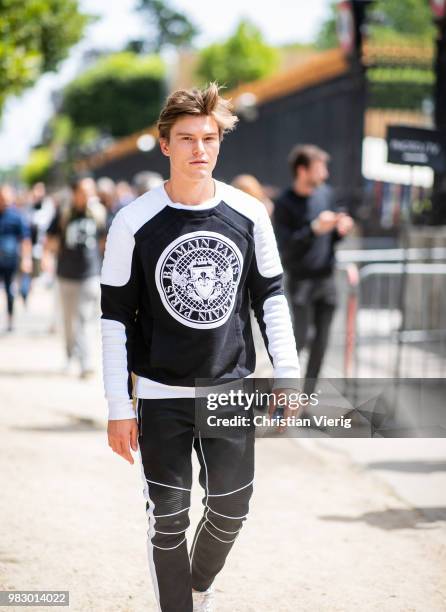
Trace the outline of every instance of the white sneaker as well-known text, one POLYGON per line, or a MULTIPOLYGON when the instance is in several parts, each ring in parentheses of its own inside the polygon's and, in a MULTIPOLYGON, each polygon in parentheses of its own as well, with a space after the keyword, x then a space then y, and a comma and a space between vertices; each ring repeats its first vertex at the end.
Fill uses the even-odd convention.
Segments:
POLYGON ((214 588, 212 584, 207 590, 203 592, 193 591, 193 608, 194 612, 213 612, 214 609, 212 604, 214 600, 214 588))

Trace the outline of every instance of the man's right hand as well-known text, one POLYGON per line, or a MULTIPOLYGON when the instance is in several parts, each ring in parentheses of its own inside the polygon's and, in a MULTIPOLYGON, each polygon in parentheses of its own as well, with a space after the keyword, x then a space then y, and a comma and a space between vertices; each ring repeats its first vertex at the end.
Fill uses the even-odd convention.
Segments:
POLYGON ((311 225, 312 230, 316 235, 320 235, 325 234, 335 229, 338 219, 338 214, 333 212, 334 211, 326 210, 320 213, 312 222, 311 225))
POLYGON ((134 460, 130 450, 130 448, 136 452, 138 447, 138 428, 136 418, 130 418, 132 419, 113 420, 109 420, 107 429, 108 437, 108 442, 113 451, 120 455, 131 464, 134 464, 134 460))

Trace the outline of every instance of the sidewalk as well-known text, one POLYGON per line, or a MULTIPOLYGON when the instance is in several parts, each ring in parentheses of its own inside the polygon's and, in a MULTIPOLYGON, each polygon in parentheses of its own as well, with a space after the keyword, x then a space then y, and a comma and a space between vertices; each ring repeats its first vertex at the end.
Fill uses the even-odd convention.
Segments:
MULTIPOLYGON (((70 611, 156 611, 146 557, 145 535, 147 528, 139 465, 130 466, 108 449, 105 433, 105 406, 99 375, 85 382, 60 373, 62 354, 59 337, 42 334, 49 318, 50 296, 37 289, 27 314, 18 313, 18 332, 0 338, 0 399, 2 410, 0 457, 3 477, 0 517, 4 533, 0 547, 0 589, 62 589, 70 591, 70 611)), ((400 611, 439 612, 446 609, 446 532, 443 517, 423 514, 399 495, 371 469, 362 468, 355 457, 323 447, 320 440, 264 439, 257 441, 257 477, 251 512, 226 566, 216 582, 218 612, 315 612, 400 611)), ((193 492, 191 521, 194 527, 200 517, 202 492, 197 487, 193 492)), ((97 328, 92 335, 99 369, 99 346, 97 328)))

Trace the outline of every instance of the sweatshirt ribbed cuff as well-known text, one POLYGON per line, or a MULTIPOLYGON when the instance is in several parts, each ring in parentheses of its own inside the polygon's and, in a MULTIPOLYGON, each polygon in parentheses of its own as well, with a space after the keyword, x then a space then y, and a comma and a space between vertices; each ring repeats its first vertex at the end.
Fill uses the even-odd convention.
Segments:
POLYGON ((300 383, 300 367, 283 367, 279 368, 274 368, 274 375, 273 390, 282 388, 293 389, 299 390, 301 386, 300 383))
POLYGON ((136 418, 135 410, 134 409, 132 400, 128 399, 121 400, 108 400, 108 420, 119 420, 136 418))

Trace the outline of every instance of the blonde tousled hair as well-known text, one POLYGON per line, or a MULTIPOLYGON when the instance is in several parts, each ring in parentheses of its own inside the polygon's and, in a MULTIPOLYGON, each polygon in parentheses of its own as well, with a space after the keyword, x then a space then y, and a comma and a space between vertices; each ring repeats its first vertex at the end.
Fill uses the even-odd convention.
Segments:
POLYGON ((174 92, 170 95, 161 111, 157 124, 159 137, 169 139, 171 128, 178 119, 185 116, 194 116, 203 115, 212 116, 218 125, 220 140, 222 139, 224 134, 234 129, 238 119, 233 111, 231 102, 220 96, 220 87, 215 83, 210 83, 205 89, 181 89, 174 92))

